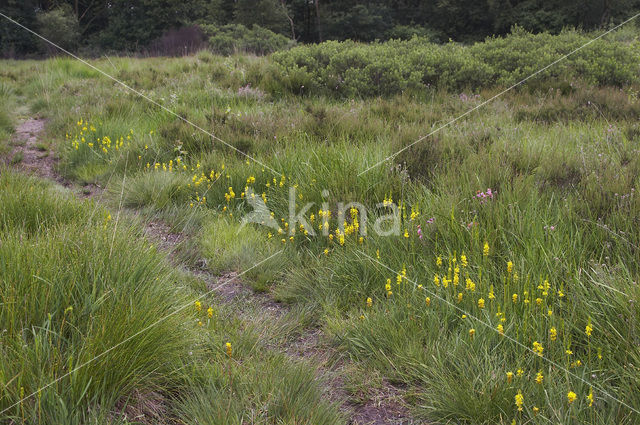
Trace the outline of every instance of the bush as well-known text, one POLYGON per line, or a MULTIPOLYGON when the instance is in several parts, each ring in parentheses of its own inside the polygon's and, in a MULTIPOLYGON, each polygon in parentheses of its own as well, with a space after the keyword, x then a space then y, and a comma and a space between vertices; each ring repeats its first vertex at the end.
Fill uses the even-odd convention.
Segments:
MULTIPOLYGON (((392 40, 384 43, 360 44, 350 41, 341 42, 331 41, 316 45, 299 46, 285 52, 277 52, 271 57, 280 68, 284 87, 290 87, 294 93, 299 93, 299 85, 285 82, 289 78, 300 79, 300 75, 308 76, 312 80, 307 86, 325 94, 344 96, 384 96, 397 94, 409 90, 422 90, 432 87, 453 91, 470 90, 494 86, 505 87, 515 84, 587 43, 591 38, 576 31, 566 31, 558 35, 532 34, 517 27, 505 38, 494 37, 471 46, 449 43, 442 45, 431 43, 428 38, 415 36, 409 40, 392 40)), ((637 42, 629 43, 598 40, 560 61, 534 77, 528 84, 540 89, 545 89, 556 80, 583 80, 588 84, 621 87, 638 81, 637 71, 640 60, 637 42)))
POLYGON ((202 49, 206 46, 206 37, 204 33, 199 27, 194 25, 177 29, 173 29, 167 32, 150 44, 149 51, 152 55, 173 56, 180 56, 192 54, 202 49))
POLYGON ((259 55, 263 55, 290 48, 295 42, 280 34, 277 34, 267 29, 254 24, 250 29, 240 24, 231 24, 218 27, 209 25, 203 27, 206 34, 210 36, 209 41, 210 48, 216 53, 226 55, 230 55, 236 53, 251 53, 259 55))
MULTIPOLYGON (((79 28, 77 19, 68 4, 49 11, 38 14, 37 19, 39 31, 44 38, 67 50, 73 50, 77 48, 79 37, 79 28)), ((57 53, 58 49, 46 42, 42 42, 42 48, 50 55, 57 53)))

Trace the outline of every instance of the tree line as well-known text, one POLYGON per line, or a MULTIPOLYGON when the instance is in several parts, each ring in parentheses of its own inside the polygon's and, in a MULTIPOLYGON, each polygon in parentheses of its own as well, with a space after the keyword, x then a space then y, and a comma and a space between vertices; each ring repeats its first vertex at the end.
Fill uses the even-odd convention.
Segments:
MULTIPOLYGON (((213 28, 234 24, 250 28, 256 25, 301 43, 311 43, 329 40, 347 40, 368 41, 392 39, 408 39, 417 34, 440 43, 449 40, 468 42, 480 40, 488 36, 506 34, 515 24, 529 31, 556 33, 567 27, 589 30, 620 22, 640 9, 640 0, 347 0, 194 0, 186 1, 164 0, 2 0, 0 9, 2 13, 70 49, 84 48, 88 51, 108 52, 121 51, 138 52, 172 30, 198 25, 213 28)), ((44 45, 36 38, 0 16, 0 54, 5 57, 47 53, 44 45)))

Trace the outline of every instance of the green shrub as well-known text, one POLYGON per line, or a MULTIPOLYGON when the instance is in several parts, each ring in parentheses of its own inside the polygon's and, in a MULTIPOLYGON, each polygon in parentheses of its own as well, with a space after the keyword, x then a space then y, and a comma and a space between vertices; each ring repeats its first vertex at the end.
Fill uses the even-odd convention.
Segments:
POLYGON ((249 28, 239 24, 230 24, 218 27, 210 25, 202 26, 206 34, 210 36, 209 41, 210 48, 216 53, 224 55, 230 55, 236 53, 251 53, 259 55, 263 55, 286 49, 292 46, 295 42, 280 34, 275 33, 265 28, 255 25, 249 28))
POLYGON ((440 45, 431 43, 428 38, 415 36, 409 40, 393 40, 383 43, 361 44, 350 41, 341 42, 331 41, 315 45, 298 46, 290 50, 273 54, 272 59, 280 68, 284 87, 294 93, 301 93, 300 75, 306 75, 308 91, 351 97, 389 96, 409 90, 423 90, 433 87, 454 91, 475 90, 486 87, 506 87, 521 81, 568 54, 572 54, 532 78, 533 87, 545 89, 559 81, 581 80, 594 85, 624 86, 638 81, 637 70, 640 60, 637 42, 628 43, 597 40, 577 52, 571 53, 591 40, 588 36, 575 31, 567 31, 558 35, 529 33, 517 27, 507 37, 494 37, 470 46, 451 43, 440 45))

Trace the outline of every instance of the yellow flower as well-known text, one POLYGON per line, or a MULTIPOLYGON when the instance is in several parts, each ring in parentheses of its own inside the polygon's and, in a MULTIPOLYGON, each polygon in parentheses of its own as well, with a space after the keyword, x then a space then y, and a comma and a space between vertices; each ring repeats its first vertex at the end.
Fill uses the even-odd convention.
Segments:
POLYGON ((518 294, 516 293, 515 292, 512 296, 512 299, 513 303, 517 303, 518 298, 518 294))
POLYGON ((366 301, 367 308, 368 307, 372 307, 372 298, 370 297, 368 297, 366 301))
POLYGON ((196 300, 194 304, 195 306, 196 311, 199 312, 201 311, 202 306, 200 301, 198 300, 196 300))
POLYGON ((538 414, 540 409, 539 408, 534 406, 532 410, 533 410, 534 415, 537 415, 538 414))
POLYGON ((497 327, 497 331, 498 331, 500 335, 504 335, 504 328, 502 324, 498 324, 497 327))
POLYGON ((542 372, 538 372, 535 379, 537 384, 542 384, 544 379, 542 372))
POLYGON ((437 273, 434 277, 434 283, 437 287, 438 286, 440 285, 440 281, 438 276, 437 273))
POLYGON ((226 350, 226 352, 229 357, 231 357, 232 353, 232 346, 230 342, 228 342, 225 344, 226 350))
POLYGON ((466 255, 463 253, 460 258, 461 259, 461 263, 463 267, 467 267, 468 263, 466 255))
POLYGON ((478 302, 478 307, 482 309, 485 307, 485 300, 483 298, 479 298, 477 304, 478 302))
POLYGON ((588 324, 585 328, 585 332, 587 336, 591 336, 593 330, 593 326, 592 328, 591 324, 588 324))
POLYGON ((442 260, 441 257, 438 256, 436 259, 436 264, 439 268, 442 264, 442 260))
POLYGON ((470 338, 473 338, 475 334, 476 330, 473 328, 469 330, 469 334, 470 338))
POLYGON ((549 334, 551 341, 556 341, 557 337, 557 331, 555 327, 551 327, 549 331, 549 334))
POLYGON ((513 269, 513 263, 510 261, 508 261, 507 264, 507 271, 510 275, 512 273, 513 269))
POLYGON ((577 396, 575 392, 571 391, 570 390, 567 394, 567 398, 570 405, 572 403, 576 400, 577 396))
POLYGON ((207 310, 207 312, 208 318, 212 318, 213 316, 213 311, 212 307, 209 307, 207 310))
POLYGON ((516 374, 518 377, 522 377, 524 375, 524 371, 523 370, 519 368, 516 373, 516 374))
POLYGON ((544 348, 543 347, 539 342, 535 341, 533 343, 533 351, 534 351, 540 356, 542 356, 544 348))
POLYGON ((517 406, 518 410, 519 411, 523 411, 524 398, 520 389, 515 396, 515 405, 517 406))
POLYGON ((486 257, 489 255, 489 246, 488 242, 486 242, 484 243, 483 252, 483 256, 486 257))
POLYGON ((507 382, 510 383, 511 383, 513 379, 513 374, 514 376, 513 372, 507 372, 506 374, 507 378, 507 382))
POLYGON ((459 294, 458 292, 457 298, 457 302, 459 303, 461 302, 463 298, 463 294, 460 292, 459 294))
POLYGON ((327 255, 329 254, 329 249, 327 248, 324 249, 324 254, 327 255))
POLYGON ((591 387, 589 393, 586 398, 589 402, 589 407, 592 407, 594 399, 593 394, 593 390, 591 387))
POLYGON ((425 302, 427 307, 430 306, 431 302, 431 301, 430 297, 426 297, 425 302))

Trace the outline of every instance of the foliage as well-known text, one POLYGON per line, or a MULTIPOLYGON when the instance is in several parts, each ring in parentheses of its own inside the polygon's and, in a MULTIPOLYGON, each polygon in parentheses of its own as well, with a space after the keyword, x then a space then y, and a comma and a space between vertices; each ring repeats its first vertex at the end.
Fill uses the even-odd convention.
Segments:
MULTIPOLYGON (((78 21, 68 4, 63 7, 40 13, 37 17, 39 33, 46 39, 59 46, 67 50, 75 50, 78 44, 79 34, 78 21)), ((42 42, 42 48, 50 54, 59 53, 58 49, 46 42, 42 42)))
POLYGON ((210 35, 209 42, 210 48, 216 53, 224 55, 228 55, 236 53, 251 53, 259 55, 265 55, 280 50, 284 50, 292 46, 294 43, 286 37, 254 24, 250 29, 240 24, 232 24, 219 27, 209 26, 204 27, 207 34, 210 35))
MULTIPOLYGON (((487 87, 512 85, 541 70, 589 41, 588 36, 568 30, 557 36, 546 34, 532 34, 516 27, 507 37, 494 37, 470 46, 449 43, 442 45, 434 44, 423 38, 415 37, 407 41, 394 40, 383 43, 360 44, 350 41, 301 46, 273 55, 273 60, 279 65, 284 85, 298 93, 297 80, 307 88, 303 92, 330 94, 341 96, 385 96, 434 87, 447 90, 476 90, 487 87)), ((599 85, 625 86, 637 81, 636 70, 640 61, 638 45, 600 40, 589 45, 535 76, 529 84, 543 87, 559 79, 570 82, 580 80, 599 85)))

